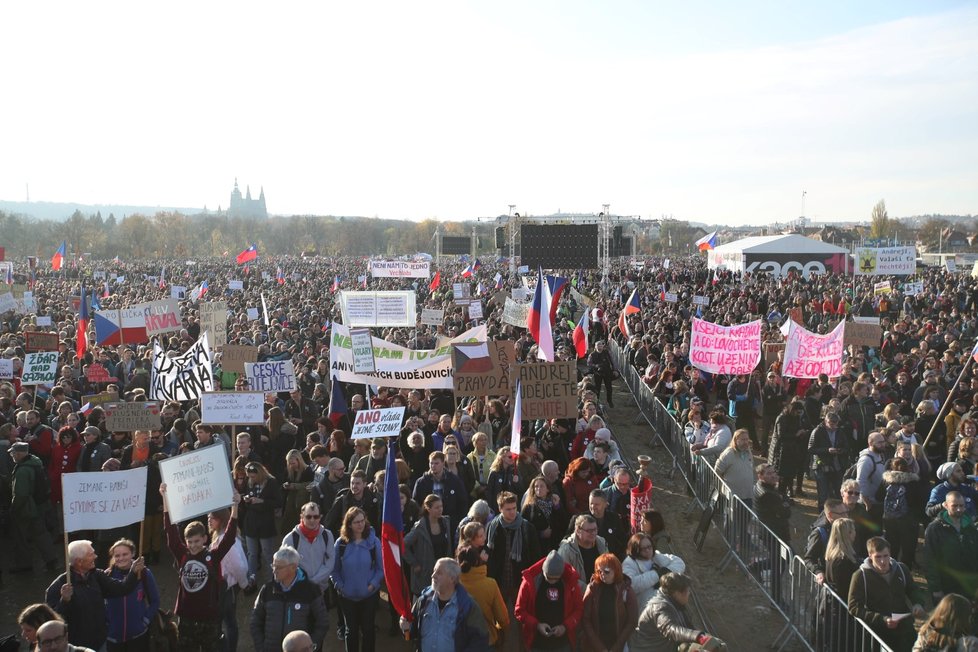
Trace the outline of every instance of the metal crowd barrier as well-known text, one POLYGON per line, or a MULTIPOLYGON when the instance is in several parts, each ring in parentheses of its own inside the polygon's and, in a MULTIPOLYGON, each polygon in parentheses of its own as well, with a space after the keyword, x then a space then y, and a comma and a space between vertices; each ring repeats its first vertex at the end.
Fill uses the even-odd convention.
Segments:
POLYGON ((653 430, 652 446, 658 441, 673 459, 670 477, 678 473, 693 495, 688 510, 699 508, 710 521, 700 526, 713 524, 728 549, 719 565, 721 569, 734 562, 757 585, 786 623, 771 646, 781 651, 793 639, 811 651, 889 652, 890 648, 863 621, 849 614, 846 600, 824 585, 819 585, 800 557, 765 525, 751 508, 735 495, 715 472, 710 462, 692 454, 681 427, 662 403, 655 398, 638 373, 627 361, 623 351, 613 340, 609 346, 617 368, 637 403, 639 414, 653 430))

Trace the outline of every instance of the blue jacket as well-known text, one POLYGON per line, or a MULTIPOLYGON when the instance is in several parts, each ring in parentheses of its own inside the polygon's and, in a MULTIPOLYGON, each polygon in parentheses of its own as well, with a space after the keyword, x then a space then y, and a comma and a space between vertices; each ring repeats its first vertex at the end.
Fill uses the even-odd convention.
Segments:
POLYGON ((948 493, 953 490, 959 492, 965 500, 966 513, 972 517, 978 516, 978 492, 973 486, 966 484, 961 484, 956 487, 952 487, 946 480, 936 485, 931 491, 929 499, 926 508, 927 516, 931 518, 938 516, 943 508, 943 503, 948 493))
MULTIPOLYGON (((455 624, 454 637, 456 652, 474 652, 488 650, 488 627, 480 609, 460 583, 456 587, 456 595, 458 614, 455 624)), ((423 642, 420 635, 429 604, 436 595, 431 586, 427 586, 415 602, 412 609, 414 618, 411 628, 411 639, 415 641, 417 650, 423 650, 423 642)))
POLYGON ((337 539, 334 545, 334 567, 330 576, 340 596, 353 601, 363 600, 379 591, 383 577, 383 565, 380 541, 370 527, 364 539, 348 542, 337 539), (371 584, 373 589, 367 589, 371 584))
MULTIPOLYGON (((145 632, 149 624, 156 615, 160 605, 160 596, 156 581, 148 567, 142 571, 141 580, 132 591, 124 596, 106 599, 106 612, 109 626, 107 640, 116 643, 132 640, 145 632)), ((120 580, 125 580, 126 574, 114 567, 109 577, 120 580)))

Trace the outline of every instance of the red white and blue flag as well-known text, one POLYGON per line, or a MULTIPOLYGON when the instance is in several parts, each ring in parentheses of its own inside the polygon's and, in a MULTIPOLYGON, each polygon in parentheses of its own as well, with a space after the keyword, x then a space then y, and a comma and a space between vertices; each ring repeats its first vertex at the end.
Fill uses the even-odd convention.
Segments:
POLYGON ((334 281, 332 285, 331 291, 335 293, 339 290, 340 286, 340 281, 339 276, 334 276, 334 281))
POLYGON ((631 337, 631 332, 628 326, 628 321, 627 316, 641 312, 640 298, 637 294, 637 286, 632 292, 628 300, 620 312, 618 324, 619 330, 627 337, 631 337))
POLYGON ((717 245, 717 231, 713 231, 695 242, 695 244, 698 248, 699 251, 713 250, 717 245))
POLYGON ((435 272, 435 274, 432 278, 429 285, 429 290, 433 292, 440 286, 440 281, 441 279, 440 274, 440 270, 435 272))
POLYGON ((517 385, 515 393, 515 399, 512 418, 510 452, 514 457, 518 457, 520 453, 520 445, 522 433, 522 409, 521 386, 521 381, 517 379, 517 385))
POLYGON ((497 273, 495 277, 495 290, 499 290, 503 288, 503 277, 501 273, 497 273))
POLYGON ((470 278, 473 274, 473 266, 470 264, 465 268, 461 274, 462 279, 463 278, 470 278))
POLYGON ((538 280, 534 295, 534 299, 527 316, 527 327, 538 346, 537 357, 548 362, 554 362, 554 347, 551 317, 551 300, 549 286, 543 274, 542 269, 538 269, 538 280))
POLYGON ((192 301, 197 301, 207 293, 208 289, 208 282, 205 280, 196 288, 191 291, 190 297, 192 301))
POLYGON ((477 258, 476 258, 473 264, 473 269, 474 271, 478 271, 481 267, 482 265, 479 259, 477 258))
POLYGON ((279 285, 284 285, 285 281, 285 277, 281 267, 278 265, 276 272, 276 280, 279 285))
POLYGON ((63 241, 55 253, 52 257, 51 262, 52 270, 55 271, 62 269, 66 253, 66 241, 63 241))
POLYGON ((589 318, 589 311, 585 309, 580 320, 577 324, 573 332, 572 336, 578 358, 584 358, 587 354, 588 350, 589 328, 590 319, 589 318))
POLYGON ((403 569, 402 563, 404 546, 403 518, 398 481, 398 475, 392 438, 387 455, 381 534, 383 569, 390 603, 398 614, 408 620, 412 620, 410 592, 403 569))
POLYGON ((335 427, 339 429, 342 418, 348 414, 346 400, 339 382, 334 375, 332 382, 331 395, 330 399, 328 417, 335 427))
POLYGON ((88 344, 87 337, 87 331, 89 316, 88 299, 85 293, 84 286, 82 283, 80 294, 80 309, 76 333, 76 354, 81 359, 86 353, 88 344))
POLYGON ((556 323, 556 314, 561 297, 568 285, 568 279, 564 277, 547 275, 546 278, 550 292, 551 298, 550 317, 551 323, 556 323))
POLYGON ((248 248, 238 254, 236 258, 236 263, 239 265, 255 260, 258 256, 256 244, 251 244, 248 248))

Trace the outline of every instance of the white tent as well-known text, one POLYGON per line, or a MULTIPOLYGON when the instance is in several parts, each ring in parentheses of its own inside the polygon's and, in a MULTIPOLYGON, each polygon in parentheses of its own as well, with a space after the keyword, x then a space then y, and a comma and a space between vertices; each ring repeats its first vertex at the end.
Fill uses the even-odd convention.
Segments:
POLYGON ((800 273, 806 278, 811 274, 839 273, 848 274, 852 272, 848 249, 799 235, 784 235, 749 237, 718 246, 708 253, 708 265, 709 269, 723 269, 739 272, 765 272, 778 277, 784 276, 793 271, 800 273))

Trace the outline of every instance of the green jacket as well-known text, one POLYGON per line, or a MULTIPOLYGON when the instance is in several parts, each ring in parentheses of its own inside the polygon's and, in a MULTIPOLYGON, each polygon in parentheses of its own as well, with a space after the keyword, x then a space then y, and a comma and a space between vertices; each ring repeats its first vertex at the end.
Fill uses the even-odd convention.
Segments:
POLYGON ((928 588, 932 593, 957 593, 968 596, 974 596, 978 586, 978 530, 974 518, 965 513, 961 518, 960 531, 951 524, 946 510, 942 510, 939 515, 926 527, 924 547, 927 555, 926 576, 928 588))
POLYGON ((41 474, 43 482, 47 483, 46 475, 42 464, 39 458, 30 453, 22 462, 15 465, 12 475, 12 516, 16 518, 33 519, 39 515, 38 506, 35 501, 35 486, 38 481, 37 474, 41 474))

